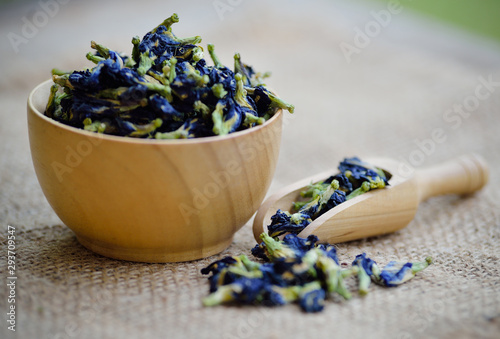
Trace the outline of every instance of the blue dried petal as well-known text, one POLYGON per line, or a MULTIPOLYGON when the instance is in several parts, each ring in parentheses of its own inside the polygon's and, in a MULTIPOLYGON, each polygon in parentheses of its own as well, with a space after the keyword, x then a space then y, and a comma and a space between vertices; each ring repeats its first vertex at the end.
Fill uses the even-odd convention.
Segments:
POLYGON ((264 116, 265 113, 267 113, 271 106, 272 101, 269 97, 265 88, 261 86, 256 86, 253 95, 248 97, 253 97, 252 99, 254 100, 257 111, 258 113, 259 111, 259 116, 264 116))
POLYGON ((340 163, 338 168, 341 173, 345 174, 346 170, 351 172, 351 180, 356 181, 356 186, 355 188, 359 187, 362 182, 366 181, 375 180, 379 177, 388 185, 388 180, 382 170, 376 168, 370 164, 362 161, 357 157, 350 158, 346 158, 340 163))
POLYGON ((224 123, 229 125, 229 133, 236 131, 240 126, 244 118, 243 112, 240 106, 235 103, 233 99, 225 97, 227 98, 221 100, 225 104, 224 115, 224 123))
POLYGON ((376 262, 366 256, 366 252, 356 256, 355 260, 352 263, 353 266, 357 266, 365 271, 367 275, 371 276, 374 275, 374 267, 376 272, 378 275, 378 268, 376 262))
POLYGON ((284 296, 274 289, 269 285, 268 284, 265 288, 264 298, 269 306, 279 306, 287 304, 287 302, 284 296))
POLYGON ((415 263, 391 261, 383 268, 379 276, 375 281, 376 283, 390 287, 394 287, 403 283, 409 280, 414 277, 416 273, 421 271, 426 268, 432 263, 432 257, 428 257, 422 262, 415 262, 415 263))
POLYGON ((210 80, 208 85, 211 87, 215 84, 219 83, 223 84, 225 90, 229 92, 232 96, 236 90, 236 82, 234 78, 234 73, 230 69, 226 68, 221 69, 213 67, 208 74, 210 80))
POLYGON ((131 105, 138 104, 139 102, 147 97, 147 93, 148 91, 147 87, 141 84, 137 84, 128 88, 119 96, 119 99, 122 105, 126 106, 131 105))
POLYGON ((300 293, 299 298, 299 304, 302 309, 306 312, 319 312, 323 310, 326 296, 326 292, 317 284, 311 284, 311 288, 307 287, 300 293))
POLYGON ((302 256, 306 252, 315 247, 315 245, 318 241, 318 237, 314 235, 310 235, 306 238, 301 238, 294 234, 288 234, 282 240, 285 245, 293 249, 297 253, 298 253, 302 256))
POLYGON ((264 243, 262 243, 254 246, 251 250, 252 255, 258 258, 262 259, 266 261, 269 261, 269 259, 266 254, 262 245, 264 243))
POLYGON ((183 126, 184 130, 185 130, 189 133, 188 138, 202 137, 212 135, 211 131, 201 120, 197 119, 192 119, 186 121, 183 126))
POLYGON ((203 303, 207 306, 212 306, 227 302, 236 302, 244 304, 252 304, 261 301, 262 299, 265 287, 265 282, 261 279, 238 277, 237 279, 228 284, 220 286, 203 300, 203 303))
POLYGON ((248 304, 256 302, 263 291, 265 286, 265 282, 261 279, 252 278, 240 277, 231 284, 234 285, 241 285, 241 291, 233 291, 234 300, 244 303, 248 304))
POLYGON ((206 60, 204 59, 202 59, 198 61, 195 66, 195 70, 199 71, 201 76, 206 75, 208 75, 211 71, 212 70, 207 67, 206 66, 206 60))
POLYGON ((273 237, 281 235, 287 233, 297 234, 301 232, 311 222, 310 215, 305 213, 300 212, 290 215, 279 210, 271 218, 271 223, 268 227, 268 231, 269 235, 273 237))
POLYGON ((194 90, 197 86, 196 81, 188 76, 184 73, 178 73, 174 80, 170 85, 171 88, 177 96, 179 98, 182 100, 187 100, 192 103, 198 99, 194 90), (192 100, 188 100, 189 98, 192 100))
POLYGON ((215 292, 219 286, 229 284, 235 281, 238 277, 230 272, 227 271, 229 267, 237 264, 237 260, 231 256, 227 256, 220 260, 214 262, 201 270, 201 273, 206 275, 212 273, 212 275, 208 278, 209 282, 210 292, 215 292))
POLYGON ((166 34, 163 34, 166 30, 165 26, 161 25, 157 29, 155 33, 149 32, 144 36, 141 42, 138 47, 140 53, 144 53, 148 52, 150 57, 156 56, 157 57, 165 56, 170 59, 174 54, 176 48, 181 44, 177 41, 176 41, 166 34))
POLYGON ((92 77, 92 73, 89 69, 84 71, 75 71, 69 75, 69 81, 75 90, 87 91, 91 90, 94 91, 98 91, 99 79, 95 77, 92 77))
POLYGON ((263 280, 268 284, 274 285, 277 286, 288 286, 288 283, 276 267, 275 263, 263 263, 259 268, 263 275, 263 280))
MULTIPOLYGON (((98 83, 97 91, 106 88, 114 88, 132 86, 144 80, 135 70, 123 66, 123 62, 120 56, 116 52, 109 50, 110 56, 108 59, 99 62, 91 71, 90 82, 94 83, 98 83)), ((97 89, 87 88, 88 92, 97 89)))
POLYGON ((380 274, 380 279, 382 283, 386 286, 390 287, 394 287, 410 279, 414 276, 412 269, 412 263, 402 263, 394 261, 390 261, 383 269, 380 274))
POLYGON ((296 257, 294 258, 283 258, 273 259, 273 267, 276 274, 280 277, 281 285, 286 286, 296 285, 301 286, 309 282, 315 278, 311 273, 312 266, 302 260, 302 257, 296 257))
POLYGON ((201 270, 201 273, 205 275, 210 273, 214 274, 218 273, 223 269, 229 267, 229 266, 237 263, 237 260, 230 256, 228 256, 221 259, 212 263, 206 267, 201 270))
POLYGON ((74 116, 79 116, 82 122, 86 118, 91 118, 92 120, 96 120, 96 118, 111 117, 115 115, 116 111, 113 107, 113 105, 110 101, 96 98, 92 96, 86 95, 83 93, 74 93, 73 97, 73 101, 71 107, 71 111, 74 116))
POLYGON ((317 218, 338 205, 346 201, 346 193, 343 191, 339 190, 335 190, 327 202, 326 205, 322 206, 321 210, 313 217, 317 218))
POLYGON ((157 94, 155 94, 149 98, 149 106, 156 114, 164 119, 179 120, 183 119, 184 115, 175 109, 170 103, 167 99, 157 94))

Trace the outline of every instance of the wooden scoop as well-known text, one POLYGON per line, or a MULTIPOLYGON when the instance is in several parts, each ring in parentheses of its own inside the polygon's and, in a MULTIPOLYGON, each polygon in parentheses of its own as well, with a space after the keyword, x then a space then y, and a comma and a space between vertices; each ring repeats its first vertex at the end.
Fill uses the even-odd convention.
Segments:
MULTIPOLYGON (((337 243, 394 232, 405 227, 415 216, 419 203, 431 197, 446 194, 469 194, 481 189, 488 181, 489 171, 485 160, 476 154, 462 156, 447 162, 434 166, 413 171, 408 166, 395 160, 382 158, 365 160, 367 162, 392 174, 387 188, 370 191, 343 203, 325 213, 308 225, 298 236, 304 238, 311 234, 318 236, 321 242, 337 243)), ((267 232, 267 227, 271 222, 271 216, 275 214, 277 210, 290 211, 294 201, 299 200, 301 191, 305 190, 309 184, 324 180, 339 171, 334 169, 310 177, 289 185, 267 199, 260 207, 254 220, 253 229, 254 236, 257 242, 261 241, 259 237, 262 232, 267 232)))

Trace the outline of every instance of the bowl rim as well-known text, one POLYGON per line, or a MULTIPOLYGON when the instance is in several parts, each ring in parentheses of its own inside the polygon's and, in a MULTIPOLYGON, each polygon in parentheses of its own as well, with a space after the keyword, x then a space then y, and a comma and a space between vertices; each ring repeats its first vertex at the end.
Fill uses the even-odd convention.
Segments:
POLYGON ((35 115, 51 125, 69 132, 79 134, 83 136, 118 142, 137 144, 162 145, 170 145, 208 143, 219 142, 229 140, 252 133, 256 133, 261 130, 275 123, 283 113, 282 109, 278 108, 275 114, 263 124, 240 131, 235 132, 222 136, 212 136, 187 139, 149 139, 119 136, 93 132, 64 124, 53 119, 47 116, 36 108, 33 101, 35 93, 39 92, 44 87, 51 83, 53 79, 49 79, 37 85, 30 93, 28 97, 28 107, 35 115))

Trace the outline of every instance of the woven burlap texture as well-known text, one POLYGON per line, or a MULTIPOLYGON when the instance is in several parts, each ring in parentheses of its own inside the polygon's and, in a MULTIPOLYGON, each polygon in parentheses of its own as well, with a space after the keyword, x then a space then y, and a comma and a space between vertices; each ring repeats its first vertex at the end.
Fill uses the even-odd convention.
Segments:
MULTIPOLYGON (((338 46, 342 42, 353 43, 354 29, 374 20, 369 11, 386 9, 382 2, 365 7, 350 7, 343 1, 296 3, 281 1, 232 2, 232 10, 218 13, 213 2, 150 2, 161 15, 149 20, 140 2, 122 1, 118 9, 110 2, 87 1, 60 5, 58 14, 15 54, 8 46, 1 51, 2 62, 0 128, 0 250, 6 255, 8 225, 16 227, 17 332, 7 330, 7 260, 1 260, 0 314, 0 338, 294 338, 298 337, 325 338, 494 338, 500 335, 500 196, 497 183, 500 173, 500 86, 493 84, 488 96, 464 116, 446 112, 469 101, 482 80, 500 81, 499 47, 404 13, 394 15, 390 24, 348 62, 338 46), (151 28, 173 11, 180 12, 179 36, 202 35, 204 43, 213 42, 224 63, 232 65, 232 53, 238 51, 248 63, 263 71, 273 70, 269 84, 297 107, 295 114, 286 116, 279 162, 270 193, 294 181, 335 166, 343 156, 384 156, 415 163, 420 143, 431 138, 433 129, 441 128, 447 140, 434 146, 416 167, 431 165, 471 151, 481 154, 491 166, 490 183, 480 192, 468 197, 444 196, 423 202, 410 226, 394 234, 337 245, 340 261, 349 264, 357 254, 364 252, 382 265, 392 260, 418 261, 432 255, 435 263, 409 282, 396 288, 373 287, 365 298, 355 293, 351 301, 329 300, 321 314, 304 314, 296 304, 273 308, 226 306, 203 308, 201 300, 208 292, 208 282, 199 269, 227 255, 248 254, 254 245, 250 221, 236 234, 232 245, 221 254, 194 262, 162 264, 135 263, 109 259, 95 254, 82 247, 52 211, 41 192, 31 163, 24 108, 28 92, 47 77, 52 67, 80 68, 90 38, 117 49, 130 52, 130 37, 151 28), (68 36, 67 27, 82 27, 68 36), (60 48, 61 41, 67 41, 68 48, 60 48)), ((36 2, 31 12, 14 7, 1 14, 0 26, 4 32, 20 32, 22 17, 38 9, 36 2)), ((354 278, 348 285, 355 291, 354 278)))

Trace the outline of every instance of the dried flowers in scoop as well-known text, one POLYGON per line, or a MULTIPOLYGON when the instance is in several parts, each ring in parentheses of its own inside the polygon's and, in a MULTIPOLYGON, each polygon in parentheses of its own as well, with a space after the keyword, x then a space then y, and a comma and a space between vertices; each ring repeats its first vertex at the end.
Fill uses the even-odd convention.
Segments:
POLYGON ((344 159, 338 166, 340 173, 332 176, 321 182, 311 184, 305 191, 301 192, 301 196, 307 200, 295 202, 293 207, 298 212, 292 213, 285 211, 279 210, 271 218, 271 223, 268 227, 268 234, 273 237, 282 235, 286 233, 298 234, 314 220, 337 205, 371 190, 386 187, 391 175, 383 170, 363 161, 356 157, 344 159))
POLYGON ((245 255, 226 257, 213 263, 201 270, 201 274, 209 274, 210 294, 202 300, 205 306, 212 306, 226 303, 249 304, 259 304, 267 306, 277 306, 295 302, 306 312, 318 312, 324 308, 325 300, 337 295, 346 300, 353 297, 346 284, 347 277, 357 275, 359 283, 359 295, 367 294, 371 280, 382 286, 392 287, 411 279, 415 274, 428 266, 432 261, 429 256, 423 263, 401 263, 391 262, 381 270, 373 260, 367 258, 365 253, 358 255, 350 267, 340 267, 335 247, 328 244, 318 244, 318 237, 311 235, 305 239, 289 233, 281 241, 262 232, 261 236, 262 242, 252 249, 252 254, 266 262, 262 263, 252 261, 245 255))
POLYGON ((93 41, 90 46, 96 52, 87 54, 87 59, 95 63, 95 67, 80 71, 64 72, 53 70, 53 84, 45 113, 48 116, 64 124, 94 132, 131 137, 165 139, 179 139, 223 135, 260 125, 275 114, 278 107, 293 112, 294 106, 285 102, 269 91, 262 82, 268 74, 256 73, 253 68, 243 63, 239 54, 234 56, 234 71, 222 65, 215 52, 213 45, 208 45, 208 51, 215 66, 208 66, 204 58, 203 48, 197 44, 201 42, 201 37, 179 38, 173 34, 172 25, 179 21, 178 16, 174 14, 141 38, 137 37, 132 38, 133 49, 130 56, 116 52, 93 41))

